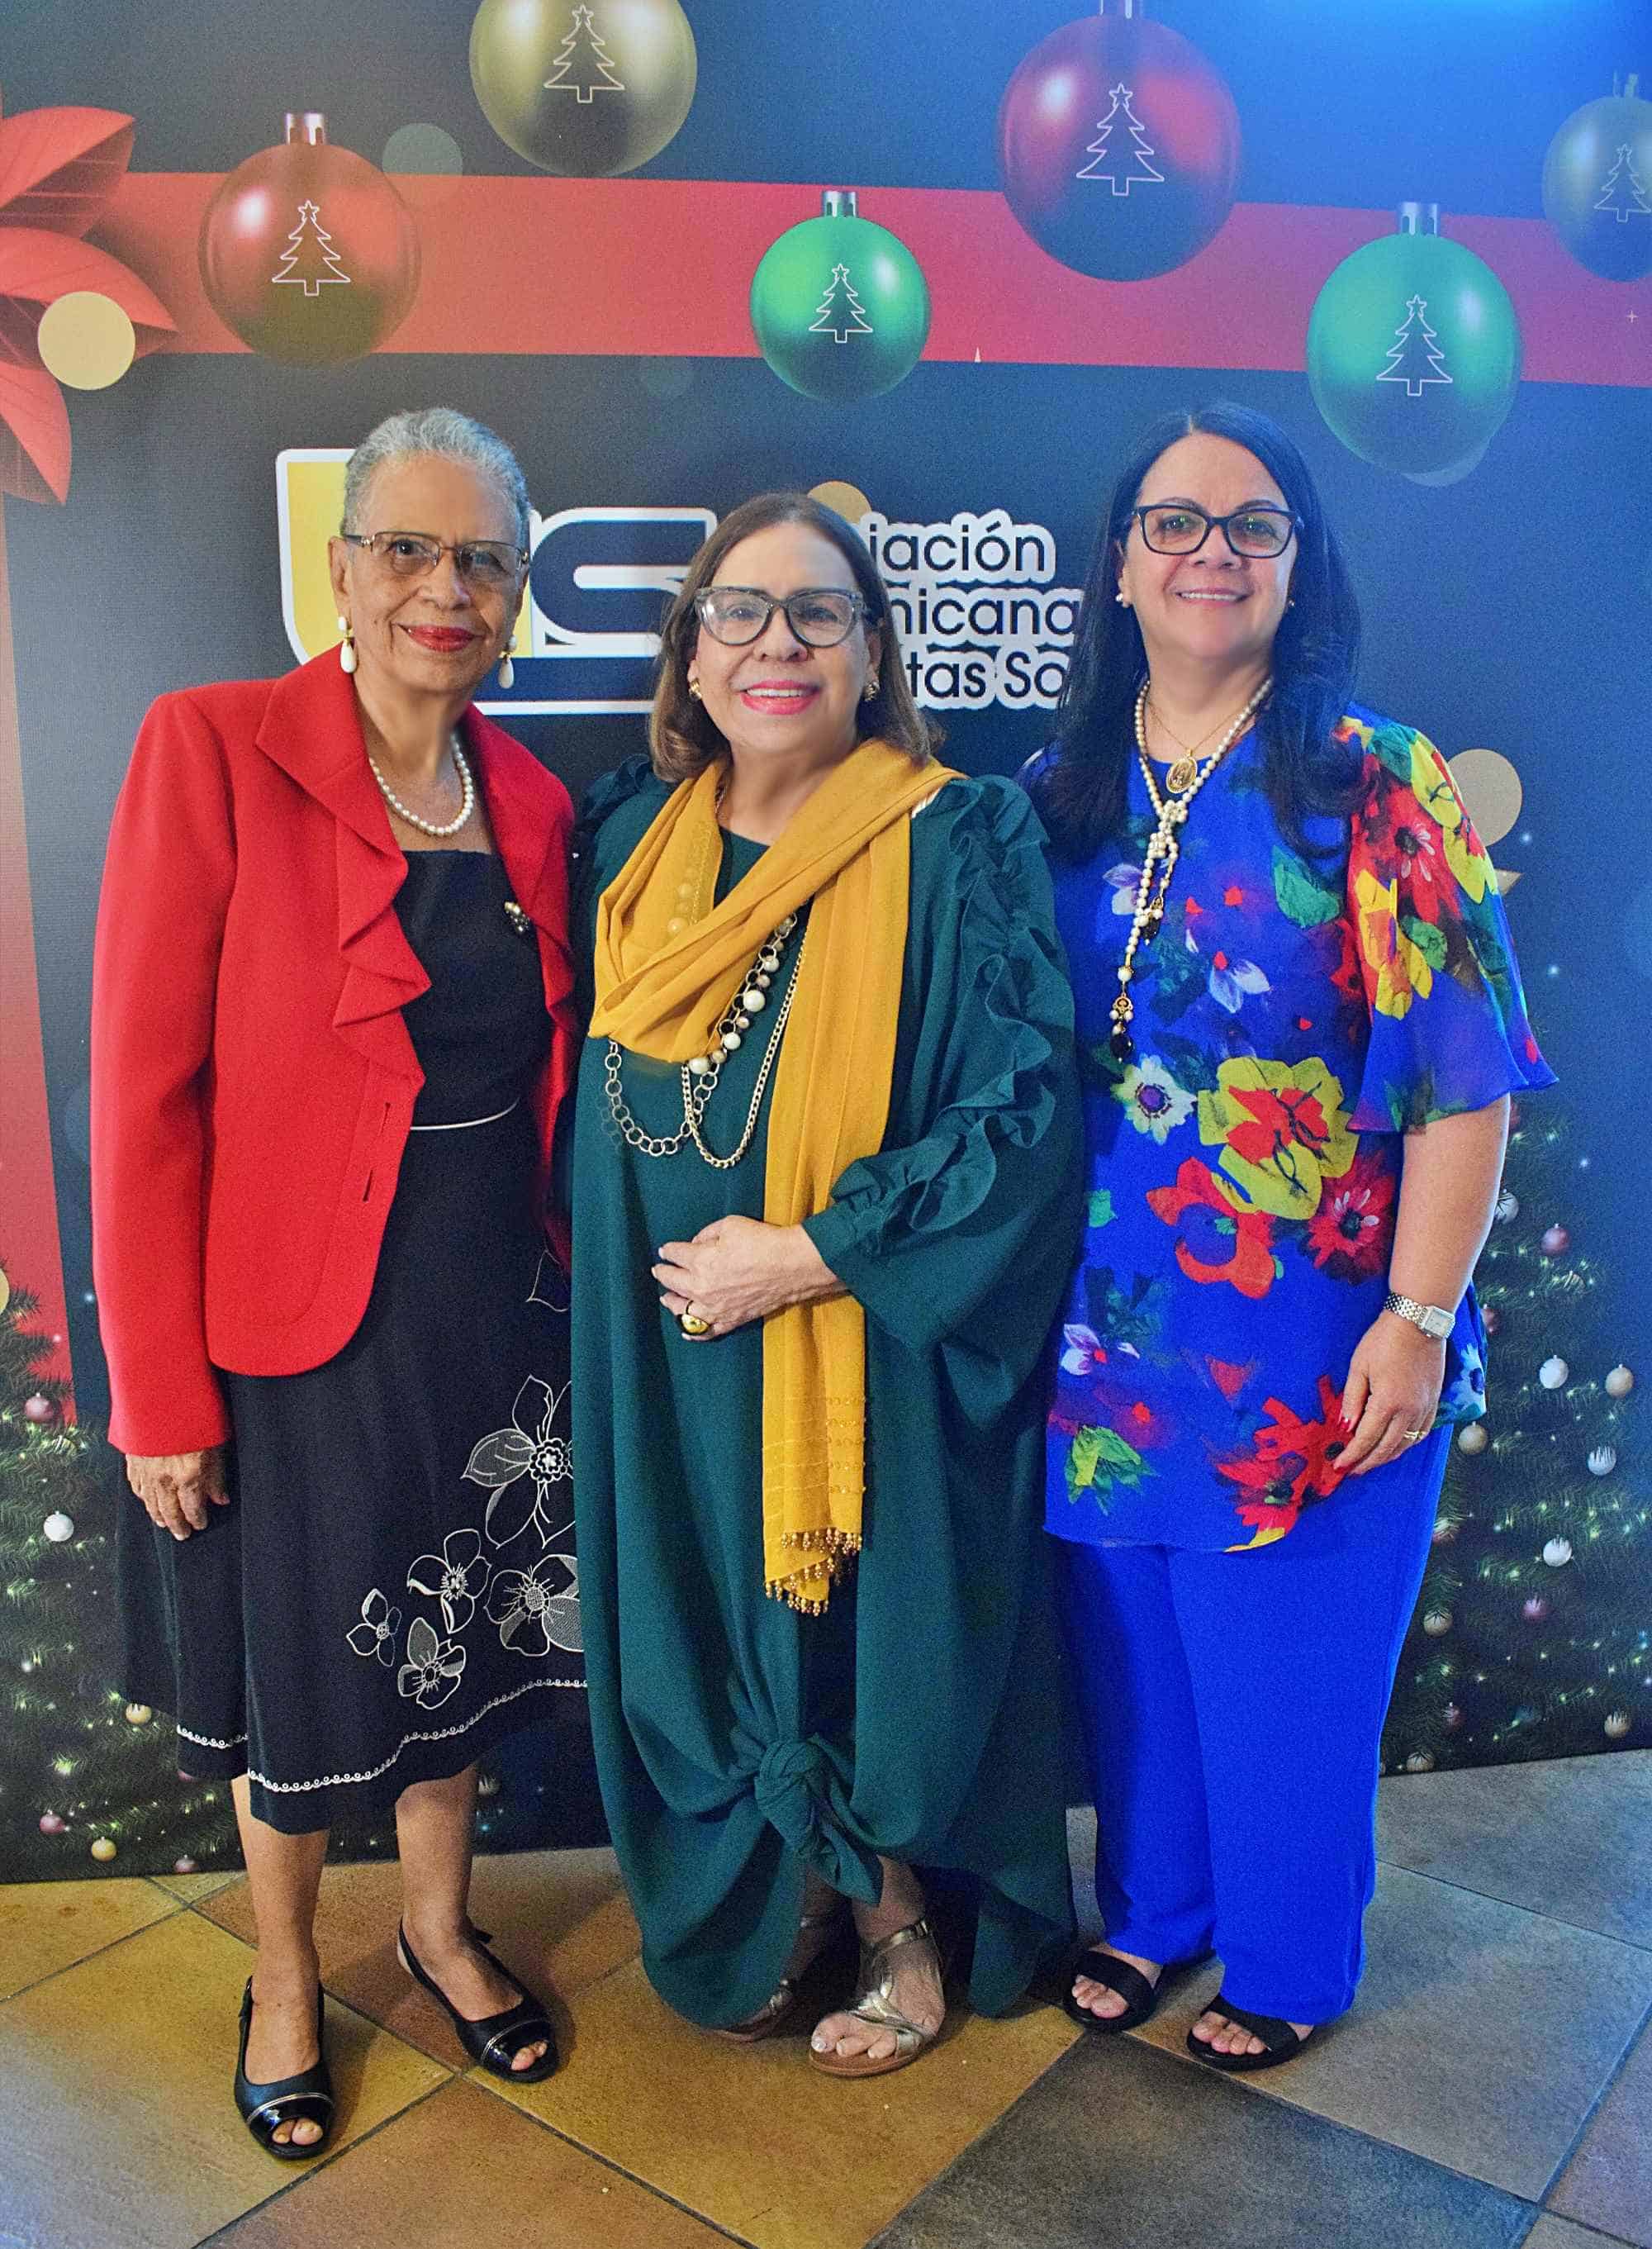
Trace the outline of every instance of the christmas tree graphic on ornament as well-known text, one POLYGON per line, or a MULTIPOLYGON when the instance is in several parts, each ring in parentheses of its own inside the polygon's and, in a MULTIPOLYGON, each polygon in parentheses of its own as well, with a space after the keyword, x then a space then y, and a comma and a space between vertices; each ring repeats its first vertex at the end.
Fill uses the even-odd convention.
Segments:
POLYGON ((850 335, 869 334, 874 332, 850 279, 846 264, 836 264, 809 333, 831 333, 838 344, 846 342, 850 335))
POLYGON ((1636 170, 1629 146, 1626 143, 1619 146, 1614 162, 1594 209, 1612 214, 1620 224, 1626 224, 1631 217, 1652 217, 1652 203, 1649 203, 1646 187, 1636 170))
POLYGON ((318 204, 307 200, 299 204, 298 224, 292 230, 280 265, 271 278, 272 284, 302 285, 307 297, 316 298, 322 285, 349 285, 352 277, 345 272, 328 231, 320 224, 318 204))
POLYGON ((1389 349, 1388 365, 1374 378, 1378 382, 1404 382, 1409 397, 1422 397, 1425 385, 1451 385, 1454 379, 1445 368, 1443 353, 1438 346, 1436 331, 1426 321, 1426 298, 1416 295, 1409 299, 1406 318, 1396 330, 1396 340, 1389 349))
POLYGON ((572 93, 581 103, 589 103, 596 93, 625 90, 623 82, 614 71, 614 61, 594 24, 592 7, 582 4, 574 8, 572 24, 560 52, 553 59, 554 76, 543 82, 545 90, 572 93))
POLYGON ((1099 124, 1098 137, 1085 151, 1095 160, 1075 175, 1080 179, 1109 181, 1114 196, 1128 196, 1132 186, 1138 183, 1163 183, 1163 176, 1148 160, 1155 152, 1133 108, 1134 88, 1121 83, 1109 89, 1111 107, 1099 124), (1113 152, 1108 146, 1116 122, 1121 119, 1130 127, 1131 147, 1113 152))

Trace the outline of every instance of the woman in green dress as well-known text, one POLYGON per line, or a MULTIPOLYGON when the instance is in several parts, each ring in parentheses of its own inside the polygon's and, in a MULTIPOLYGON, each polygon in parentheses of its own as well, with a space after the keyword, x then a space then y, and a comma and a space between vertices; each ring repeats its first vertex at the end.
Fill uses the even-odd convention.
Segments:
POLYGON ((1053 1654, 1039 1537, 1042 1332, 1058 1304, 1081 1220, 1072 1010, 1035 820, 1011 785, 941 767, 907 685, 885 591, 857 533, 812 499, 777 493, 726 517, 692 563, 666 624, 648 759, 597 784, 584 820, 577 927, 590 1008, 574 1146, 577 1514, 590 1700, 603 1793, 655 1987, 684 2016, 744 2040, 769 2035, 798 2013, 798 1984, 847 1899, 863 1946, 856 1995, 814 2029, 810 2059, 830 2074, 869 2075, 914 2060, 942 2025, 942 1972, 916 1867, 967 1877, 977 1910, 970 1997, 988 2013, 1009 2007, 1070 1924, 1053 1654))

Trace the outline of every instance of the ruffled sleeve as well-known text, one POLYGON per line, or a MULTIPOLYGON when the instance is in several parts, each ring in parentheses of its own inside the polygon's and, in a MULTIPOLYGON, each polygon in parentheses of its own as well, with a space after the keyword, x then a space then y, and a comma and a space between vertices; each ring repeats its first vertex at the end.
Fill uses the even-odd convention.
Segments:
POLYGON ((1555 1082, 1533 1038, 1494 872, 1441 754, 1426 736, 1387 722, 1368 730, 1363 794, 1352 820, 1346 901, 1370 1021, 1369 1043, 1352 1124, 1356 1131, 1406 1131, 1555 1082))
POLYGON ((582 1035, 593 1012, 593 961, 597 899, 625 860, 669 790, 655 776, 648 756, 639 753, 595 779, 582 801, 570 844, 570 932, 575 957, 575 1001, 582 1035), (603 832, 612 819, 615 826, 607 836, 603 832))
POLYGON ((1024 1368, 1036 1358, 1077 1247, 1082 1214, 1080 1106, 1073 1050, 1073 999, 1055 925, 1041 829, 1024 794, 1002 780, 956 780, 914 821, 911 920, 892 1108, 885 1148, 841 1174, 828 1208, 805 1223, 824 1259, 875 1322, 913 1351, 928 1350, 952 1338, 1024 1368))

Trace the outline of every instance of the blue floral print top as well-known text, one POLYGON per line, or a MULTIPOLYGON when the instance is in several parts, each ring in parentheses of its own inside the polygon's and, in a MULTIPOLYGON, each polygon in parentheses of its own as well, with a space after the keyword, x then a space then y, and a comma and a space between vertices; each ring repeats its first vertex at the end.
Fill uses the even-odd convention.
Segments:
MULTIPOLYGON (((1162 929, 1135 956, 1134 1059, 1123 1065, 1108 1052, 1109 1018, 1153 812, 1134 760, 1124 833, 1085 866, 1054 864, 1057 915, 1073 977, 1086 1106, 1088 1226, 1058 1338, 1054 1401, 1047 1426, 1047 1527, 1067 1539, 1236 1551, 1273 1544, 1338 1486, 1340 1392, 1353 1351, 1384 1301, 1405 1131, 1554 1082, 1531 1033, 1496 879, 1439 752, 1416 731, 1356 709, 1338 732, 1364 748, 1362 794, 1349 823, 1320 822, 1326 855, 1312 863, 1286 846, 1263 790, 1255 733, 1244 736, 1201 790, 1188 822, 1162 929)), ((1441 1420, 1464 1421, 1484 1414, 1484 1329, 1470 1289, 1450 1339, 1441 1420)))

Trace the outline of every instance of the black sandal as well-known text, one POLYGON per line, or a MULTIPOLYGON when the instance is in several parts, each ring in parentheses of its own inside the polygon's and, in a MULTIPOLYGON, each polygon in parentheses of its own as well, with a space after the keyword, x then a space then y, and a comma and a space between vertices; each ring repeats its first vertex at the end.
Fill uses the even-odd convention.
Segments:
POLYGON ((1161 1969, 1156 1984, 1150 1983, 1143 1973, 1116 1956, 1092 1947, 1080 1954, 1070 1967, 1061 2003, 1066 2014, 1084 2030, 1101 2036, 1124 2033, 1149 2020, 1172 1981, 1198 1963, 1189 1960, 1168 1963, 1161 1969), (1079 1975, 1098 1983, 1128 2001, 1125 2010, 1116 2016, 1100 2017, 1078 2002, 1070 1986, 1079 1975))
MULTIPOLYGON (((248 1978, 240 2012, 239 2049, 233 2091, 237 2109, 252 2136, 271 2156, 282 2160, 307 2160, 323 2152, 334 2110, 334 2098, 324 2046, 317 2065, 284 2080, 258 2083, 249 2080, 245 2070, 246 2052, 254 2004, 251 1978, 248 1978), (322 2128, 319 2138, 307 2143, 278 2142, 272 2136, 281 2124, 311 2121, 322 2128)), ((321 1987, 317 1984, 317 2041, 320 2045, 324 2036, 324 2003, 321 1987)))
POLYGON ((1311 2040, 1299 2033, 1288 2020, 1255 2012, 1236 2006, 1220 1992, 1206 2005, 1205 2012, 1217 2012, 1264 2043, 1265 2051, 1258 2055, 1246 2053, 1219 2053, 1189 2032, 1186 2043, 1191 2055, 1215 2069, 1230 2074, 1248 2074, 1276 2067, 1294 2058, 1311 2040))
POLYGON ((405 1927, 398 1926, 397 1953, 403 1968, 444 2008, 467 2054, 490 2074, 510 2083, 528 2084, 542 2081, 557 2069, 559 2060, 554 2032, 543 2005, 490 1950, 481 1931, 471 1932, 476 1949, 500 1974, 524 1991, 518 2005, 476 2021, 463 2016, 421 1964, 406 1938, 405 1927), (514 2055, 528 2045, 544 2042, 547 2050, 539 2060, 519 2070, 511 2067, 514 2055))

